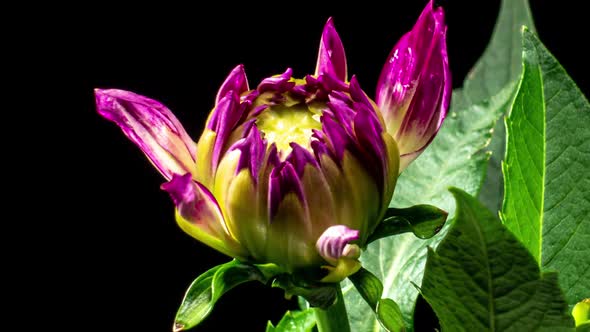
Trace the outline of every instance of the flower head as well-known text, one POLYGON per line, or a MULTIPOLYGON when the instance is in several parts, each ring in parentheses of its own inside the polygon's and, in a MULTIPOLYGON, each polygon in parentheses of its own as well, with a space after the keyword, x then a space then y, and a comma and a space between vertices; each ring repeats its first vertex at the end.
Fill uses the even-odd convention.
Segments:
MULTIPOLYGON (((300 79, 292 77, 292 70, 264 79, 254 88, 250 88, 242 64, 232 70, 220 88, 201 137, 195 144, 167 107, 153 100, 123 90, 96 90, 97 107, 100 114, 119 125, 125 134, 140 147, 150 160, 168 181, 161 188, 169 193, 176 207, 176 220, 183 230, 200 241, 225 254, 251 263, 274 263, 288 273, 309 268, 324 268, 323 282, 336 282, 359 270, 360 249, 381 219, 390 202, 399 172, 400 154, 395 140, 388 131, 380 109, 363 91, 354 75, 348 82, 346 59, 341 41, 330 18, 323 31, 315 74, 300 79)), ((421 85, 413 90, 421 91, 421 85)))

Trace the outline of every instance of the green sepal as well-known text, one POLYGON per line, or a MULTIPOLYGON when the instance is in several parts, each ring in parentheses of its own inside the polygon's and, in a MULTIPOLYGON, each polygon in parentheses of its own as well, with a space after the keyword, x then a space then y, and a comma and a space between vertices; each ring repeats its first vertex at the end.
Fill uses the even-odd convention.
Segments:
POLYGON ((434 206, 422 204, 403 209, 389 208, 386 212, 384 218, 367 240, 367 244, 381 238, 408 232, 412 232, 417 237, 421 239, 427 239, 432 237, 438 233, 442 228, 446 221, 448 214, 447 212, 434 206))
POLYGON ((380 280, 368 270, 361 268, 358 272, 350 276, 349 279, 353 284, 361 296, 373 310, 377 319, 383 328, 387 331, 395 332, 400 331, 405 331, 402 314, 400 309, 396 302, 390 299, 382 299, 383 286, 380 280))

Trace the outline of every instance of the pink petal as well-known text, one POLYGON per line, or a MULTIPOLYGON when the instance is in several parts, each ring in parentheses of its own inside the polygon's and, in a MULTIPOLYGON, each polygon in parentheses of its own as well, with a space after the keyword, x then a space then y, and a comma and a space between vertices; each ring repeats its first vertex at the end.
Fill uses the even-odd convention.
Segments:
POLYGON ((188 135, 181 124, 167 107, 152 99, 128 91, 113 89, 104 90, 95 89, 96 104, 98 113, 107 119, 114 122, 121 128, 125 135, 139 147, 166 179, 171 179, 174 173, 191 173, 195 167, 196 145, 188 135))

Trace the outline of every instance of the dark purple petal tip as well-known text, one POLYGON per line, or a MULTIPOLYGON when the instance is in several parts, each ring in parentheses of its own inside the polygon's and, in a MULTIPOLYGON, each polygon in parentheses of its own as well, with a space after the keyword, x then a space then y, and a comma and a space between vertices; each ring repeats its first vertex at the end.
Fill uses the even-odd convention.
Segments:
POLYGON ((259 172, 263 165, 266 148, 266 142, 263 140, 260 132, 256 126, 253 119, 246 124, 247 128, 245 130, 246 134, 244 138, 236 142, 229 150, 240 150, 241 153, 236 170, 236 174, 244 168, 248 168, 255 183, 257 183, 259 172))
POLYGON ((290 146, 293 150, 285 160, 292 164, 299 177, 302 179, 306 164, 309 164, 317 168, 319 167, 317 160, 314 157, 308 150, 302 147, 296 143, 292 142, 290 146))
POLYGON ((333 77, 340 81, 345 82, 347 79, 347 66, 344 48, 341 40, 334 26, 333 19, 329 18, 323 30, 319 50, 316 68, 316 75, 318 76, 326 74, 333 77))
POLYGON ((230 91, 234 91, 239 95, 249 90, 247 78, 245 72, 244 67, 241 63, 233 69, 228 76, 220 88, 217 95, 216 100, 217 105, 223 97, 230 91))
POLYGON ((419 79, 429 73, 424 72, 430 61, 441 61, 440 56, 433 60, 433 56, 443 54, 446 62, 446 26, 444 20, 444 12, 441 7, 434 9, 432 0, 424 9, 412 30, 403 36, 391 52, 383 69, 378 83, 376 99, 378 105, 386 112, 390 109, 403 104, 405 98, 410 97, 419 79))
POLYGON ((325 114, 321 116, 322 129, 328 143, 335 156, 339 160, 343 159, 344 152, 347 148, 351 147, 351 142, 352 138, 347 134, 345 128, 331 117, 325 114))
POLYGON ((231 89, 219 102, 216 106, 207 125, 207 128, 215 132, 216 136, 212 158, 212 167, 216 168, 224 150, 228 139, 246 110, 245 108, 240 107, 240 97, 231 89))
POLYGON ((295 82, 290 82, 292 75, 292 70, 293 69, 289 68, 282 74, 266 78, 258 85, 257 90, 261 92, 272 91, 280 93, 286 92, 295 86, 295 82))
POLYGON ((294 193, 298 198, 302 204, 302 206, 306 206, 303 187, 301 180, 292 164, 288 161, 284 161, 277 166, 271 171, 269 187, 268 188, 269 219, 271 222, 276 215, 281 202, 288 193, 294 193))
POLYGON ((356 102, 365 104, 368 108, 373 109, 373 105, 360 86, 358 80, 354 74, 350 82, 350 94, 353 100, 356 102))

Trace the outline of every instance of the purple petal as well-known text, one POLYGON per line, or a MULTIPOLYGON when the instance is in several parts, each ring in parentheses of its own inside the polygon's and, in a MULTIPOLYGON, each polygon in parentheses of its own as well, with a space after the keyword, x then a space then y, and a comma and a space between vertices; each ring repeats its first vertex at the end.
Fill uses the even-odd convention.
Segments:
MULTIPOLYGON (((414 96, 402 123, 395 137, 399 143, 400 153, 403 155, 413 153, 426 147, 432 140, 440 128, 447 113, 449 107, 451 91, 451 82, 449 68, 446 59, 446 47, 444 47, 445 52, 438 52, 432 55, 431 61, 427 63, 422 78, 418 84, 414 96)), ((444 43, 444 39, 440 39, 438 43, 444 43)))
POLYGON ((311 88, 316 88, 320 86, 320 83, 317 78, 316 78, 311 75, 307 75, 305 76, 306 86, 307 86, 311 88))
POLYGON ((261 93, 257 90, 251 90, 246 94, 240 97, 240 101, 243 102, 249 102, 249 105, 251 105, 254 101, 260 94, 261 93))
POLYGON ((269 220, 272 220, 277 213, 280 204, 285 196, 289 193, 295 193, 304 207, 306 207, 302 184, 292 164, 287 161, 285 161, 271 171, 268 193, 269 220))
MULTIPOLYGON (((312 129, 312 138, 319 139, 317 140, 325 141, 326 139, 326 138, 325 134, 321 131, 316 129, 312 129)), ((324 114, 328 113, 326 112, 328 111, 324 111, 324 114)))
POLYGON ((412 97, 416 81, 419 77, 419 74, 415 50, 410 44, 411 32, 409 32, 400 39, 390 54, 380 76, 377 87, 376 102, 383 113, 386 123, 389 118, 404 117, 400 111, 407 99, 412 97))
POLYGON ((346 133, 345 129, 339 124, 330 117, 325 114, 321 116, 322 130, 326 137, 331 148, 335 155, 338 160, 342 160, 344 152, 350 145, 350 137, 346 133))
POLYGON ((281 161, 279 157, 278 149, 277 148, 275 143, 273 142, 268 149, 267 154, 267 163, 268 165, 272 165, 273 167, 277 167, 280 165, 281 161))
POLYGON ((387 169, 386 160, 387 162, 386 148, 383 140, 381 136, 383 129, 375 112, 367 107, 363 104, 358 103, 354 106, 358 109, 354 119, 354 127, 355 135, 358 141, 361 155, 359 160, 366 160, 364 164, 369 173, 375 178, 375 182, 380 190, 383 189, 384 179, 387 177, 385 173, 387 169))
POLYGON ((294 95, 300 98, 306 98, 311 96, 311 92, 309 87, 307 85, 301 84, 303 85, 295 85, 291 91, 294 95))
MULTIPOLYGON (((344 92, 335 90, 330 92, 329 99, 332 103, 336 100, 340 102, 342 102, 349 106, 353 105, 350 96, 344 92)), ((355 79, 355 76, 353 76, 353 79, 355 79)))
POLYGON ((343 101, 339 99, 333 97, 333 92, 329 96, 330 101, 326 104, 331 112, 324 111, 324 114, 328 114, 334 117, 335 120, 342 125, 348 135, 349 136, 353 136, 352 127, 352 119, 354 118, 355 112, 350 101, 343 101))
POLYGON ((256 126, 254 119, 247 124, 245 131, 247 131, 246 137, 235 143, 230 149, 231 150, 239 149, 241 152, 236 171, 236 175, 241 170, 248 167, 255 182, 257 181, 262 164, 264 160, 266 148, 266 144, 263 140, 260 132, 256 126))
POLYGON ((195 167, 196 146, 177 119, 167 107, 152 99, 127 91, 112 89, 107 90, 95 89, 96 104, 98 113, 107 119, 114 122, 121 128, 125 135, 139 147, 166 179, 171 179, 174 172, 183 174, 192 172, 195 167))
POLYGON ((216 100, 217 105, 223 97, 226 96, 229 91, 233 91, 237 94, 240 95, 244 92, 248 91, 249 89, 247 78, 244 69, 244 65, 240 64, 233 69, 228 76, 220 88, 217 95, 216 100))
POLYGON ((343 225, 335 225, 326 229, 316 242, 316 247, 320 255, 329 262, 334 262, 344 254, 345 247, 350 242, 359 239, 359 231, 351 229, 343 225))
MULTIPOLYGON (((354 104, 357 111, 354 118, 355 135, 359 139, 361 144, 365 146, 369 145, 372 147, 382 145, 381 134, 383 129, 375 112, 363 104, 354 104), (364 137, 369 141, 362 141, 364 137)), ((386 156, 380 156, 384 158, 386 156)))
POLYGON ((306 165, 309 164, 317 168, 319 167, 317 160, 314 157, 308 150, 302 147, 296 143, 292 142, 289 146, 293 149, 285 160, 292 164, 298 175, 302 179, 304 171, 306 165))
POLYGON ((213 150, 212 160, 211 160, 213 169, 216 168, 222 153, 228 142, 227 141, 232 131, 236 126, 243 114, 239 112, 245 110, 239 107, 239 96, 232 90, 227 93, 219 102, 216 106, 207 125, 208 129, 212 130, 217 134, 213 150))
POLYGON ((347 92, 348 90, 348 86, 344 81, 339 79, 332 75, 333 74, 325 73, 327 74, 322 74, 318 76, 318 81, 321 85, 324 91, 330 92, 334 90, 339 91, 343 91, 347 92))
POLYGON ((246 137, 250 134, 250 130, 254 127, 256 123, 256 119, 250 119, 243 124, 243 130, 242 137, 246 137))
POLYGON ((368 108, 373 109, 373 105, 369 99, 361 88, 356 76, 352 75, 354 76, 351 78, 350 87, 350 94, 352 99, 356 102, 365 104, 368 108))
POLYGON ((295 84, 295 82, 290 82, 292 75, 292 69, 288 68, 283 74, 271 77, 265 79, 258 85, 257 90, 261 93, 268 91, 272 91, 282 93, 287 91, 291 89, 295 84))
POLYGON ((311 147, 314 152, 314 156, 315 156, 319 163, 322 159, 321 158, 322 155, 326 155, 328 156, 333 160, 335 160, 335 156, 333 154, 328 148, 325 143, 318 141, 319 140, 315 140, 311 142, 311 147))
POLYGON ((376 99, 378 105, 381 110, 389 133, 395 138, 398 143, 401 155, 411 154, 417 157, 416 152, 423 150, 433 140, 445 117, 450 103, 451 87, 451 81, 446 48, 446 27, 442 8, 432 8, 434 3, 430 2, 420 16, 413 29, 404 36, 393 49, 384 67, 379 80, 376 99))
POLYGON ((347 79, 347 68, 345 52, 340 38, 334 26, 332 17, 331 19, 330 17, 324 27, 320 43, 315 75, 317 76, 326 75, 333 77, 340 81, 345 82, 347 79))
POLYGON ((184 219, 201 228, 214 228, 220 225, 213 225, 207 226, 208 223, 221 222, 220 218, 222 218, 221 210, 216 200, 209 190, 199 183, 192 180, 190 173, 184 175, 174 174, 170 181, 161 185, 161 189, 167 191, 170 195, 180 214, 184 219))

